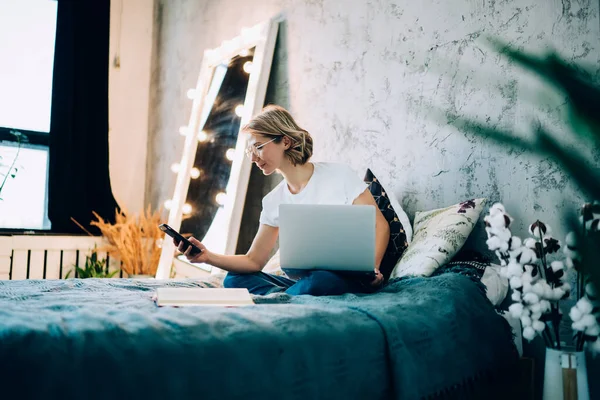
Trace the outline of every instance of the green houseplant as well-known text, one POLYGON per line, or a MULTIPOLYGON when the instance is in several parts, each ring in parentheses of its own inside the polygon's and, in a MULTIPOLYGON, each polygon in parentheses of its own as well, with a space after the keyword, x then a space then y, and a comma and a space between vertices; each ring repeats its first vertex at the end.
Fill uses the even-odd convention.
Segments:
POLYGON ((117 274, 119 270, 108 272, 107 263, 107 259, 99 259, 97 254, 96 245, 90 256, 86 256, 86 260, 83 269, 76 265, 74 266, 74 270, 69 271, 66 276, 67 280, 70 276, 72 271, 76 271, 76 276, 83 279, 86 278, 110 278, 117 274))

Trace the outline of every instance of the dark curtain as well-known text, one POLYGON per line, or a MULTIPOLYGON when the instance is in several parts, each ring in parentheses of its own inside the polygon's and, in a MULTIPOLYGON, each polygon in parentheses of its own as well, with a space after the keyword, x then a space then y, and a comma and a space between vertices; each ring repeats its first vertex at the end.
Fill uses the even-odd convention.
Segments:
POLYGON ((113 222, 117 205, 110 186, 108 162, 108 104, 110 0, 59 0, 58 5, 49 148, 49 189, 48 212, 53 232, 68 233, 84 233, 73 221, 72 217, 92 233, 100 233, 88 224, 94 219, 92 211, 113 222))

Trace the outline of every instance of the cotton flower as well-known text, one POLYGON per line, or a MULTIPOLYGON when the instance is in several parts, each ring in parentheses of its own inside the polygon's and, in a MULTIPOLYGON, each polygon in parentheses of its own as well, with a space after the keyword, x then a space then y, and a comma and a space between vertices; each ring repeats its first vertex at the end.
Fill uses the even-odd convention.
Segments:
POLYGON ((542 332, 545 328, 545 324, 541 321, 537 320, 533 322, 532 326, 534 330, 538 332, 542 332))
POLYGON ((578 331, 583 331, 587 328, 586 327, 582 322, 580 319, 579 321, 573 322, 571 325, 572 329, 578 331))
POLYGON ((531 284, 536 281, 537 281, 537 276, 534 277, 533 272, 534 274, 533 266, 529 265, 525 265, 525 272, 522 273, 521 278, 524 287, 528 286, 527 290, 524 289, 524 293, 525 291, 529 292, 533 290, 532 289, 531 284))
POLYGON ((563 269, 564 267, 564 263, 560 261, 553 261, 551 264, 551 269, 555 272, 556 272, 563 269))
POLYGON ((576 303, 575 307, 576 307, 580 310, 582 314, 589 314, 592 312, 593 306, 589 300, 585 297, 583 297, 576 303))
POLYGON ((570 309, 569 314, 570 319, 574 322, 576 322, 580 320, 584 314, 575 306, 570 309))
POLYGON ((600 333, 600 327, 597 323, 585 329, 585 335, 595 337, 593 336, 598 336, 600 333))
POLYGON ((491 236, 486 242, 487 245, 490 250, 498 250, 504 252, 508 250, 508 243, 504 241, 503 241, 497 236, 491 236))
POLYGON ((561 287, 556 287, 552 290, 552 294, 551 298, 555 300, 560 300, 566 295, 567 291, 561 287))
POLYGON ((541 312, 534 312, 536 313, 531 313, 531 316, 532 320, 539 320, 541 318, 542 314, 541 312))
MULTIPOLYGON (((529 306, 530 311, 531 309, 532 314, 538 314, 538 312, 541 316, 542 310, 540 302, 536 302, 538 303, 531 303, 529 306)), ((533 294, 532 292, 531 294, 533 294)))
POLYGON ((493 229, 497 230, 506 228, 506 221, 504 217, 504 214, 498 214, 500 213, 492 215, 493 214, 491 214, 483 218, 486 225, 493 229))
POLYGON ((527 316, 521 316, 520 320, 522 325, 522 326, 527 327, 532 325, 532 321, 531 317, 527 316))
POLYGON ((533 340, 535 336, 535 330, 530 326, 523 328, 523 337, 529 341, 533 340))
POLYGON ((523 264, 528 264, 537 261, 537 257, 535 251, 531 249, 528 247, 524 247, 518 261, 523 264))
POLYGON ((517 277, 513 276, 509 281, 511 288, 516 289, 522 287, 522 282, 520 278, 521 277, 517 277))
POLYGON ((521 317, 523 313, 524 309, 524 306, 520 303, 514 303, 510 305, 508 309, 512 317, 516 319, 521 317))
POLYGON ((549 226, 538 220, 529 226, 529 233, 533 236, 537 238, 540 238, 547 234, 549 234, 551 230, 549 226))
POLYGON ((590 314, 587 314, 583 316, 579 322, 584 326, 587 328, 590 328, 596 325, 596 319, 594 315, 590 314))
POLYGON ((537 269, 535 265, 528 264, 524 266, 525 271, 524 274, 525 275, 526 274, 532 277, 532 281, 537 281, 539 278, 540 277, 537 271, 537 269))
POLYGON ((523 270, 521 265, 515 262, 511 261, 510 261, 507 266, 507 271, 508 277, 518 276, 517 277, 524 275, 523 274, 523 270))
POLYGON ((539 281, 535 283, 532 288, 534 293, 541 297, 545 297, 546 289, 544 283, 541 281, 539 281))
MULTIPOLYGON (((535 304, 539 302, 540 300, 538 296, 534 293, 526 293, 523 297, 524 302, 530 304, 535 304)), ((534 311, 533 309, 530 311, 534 311)))
POLYGON ((535 249, 536 247, 536 243, 537 243, 535 239, 531 238, 527 238, 523 243, 524 246, 530 249, 535 249))
POLYGON ((513 291, 511 295, 511 299, 515 302, 520 302, 521 300, 521 296, 520 292, 516 291, 513 291))
POLYGON ((513 250, 509 250, 511 249, 509 247, 508 254, 510 258, 511 259, 516 260, 520 260, 522 252, 523 252, 525 248, 524 247, 520 247, 513 250))
POLYGON ((505 214, 505 210, 504 206, 500 203, 496 203, 491 206, 489 211, 490 215, 495 215, 499 213, 501 214, 505 214))
POLYGON ((505 228, 498 228, 496 229, 492 228, 492 233, 504 242, 508 243, 511 238, 511 234, 512 235, 510 230, 505 228))
POLYGON ((547 300, 541 300, 539 304, 540 304, 542 314, 543 313, 545 313, 551 310, 551 303, 547 300))
POLYGON ((516 250, 522 247, 522 240, 517 236, 512 236, 510 240, 510 250, 516 250))

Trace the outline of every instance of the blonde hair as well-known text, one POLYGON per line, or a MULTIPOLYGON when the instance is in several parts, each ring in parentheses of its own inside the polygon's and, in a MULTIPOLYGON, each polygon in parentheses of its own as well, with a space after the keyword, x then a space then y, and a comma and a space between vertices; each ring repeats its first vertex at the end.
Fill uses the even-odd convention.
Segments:
POLYGON ((261 113, 252 118, 241 130, 250 134, 258 134, 274 138, 278 138, 277 142, 281 141, 284 136, 289 138, 292 142, 290 148, 285 151, 285 155, 293 165, 302 165, 306 163, 312 155, 313 149, 313 140, 309 132, 301 128, 287 110, 280 106, 276 105, 268 105, 262 109, 261 113))

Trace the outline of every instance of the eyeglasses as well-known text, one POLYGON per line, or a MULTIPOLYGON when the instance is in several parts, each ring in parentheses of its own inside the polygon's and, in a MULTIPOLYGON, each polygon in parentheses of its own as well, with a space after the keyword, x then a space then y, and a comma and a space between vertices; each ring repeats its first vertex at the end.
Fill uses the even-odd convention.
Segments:
POLYGON ((252 145, 247 147, 245 151, 246 156, 251 159, 253 155, 260 157, 262 153, 262 148, 269 143, 274 141, 278 139, 278 137, 277 137, 270 140, 259 145, 252 145))

